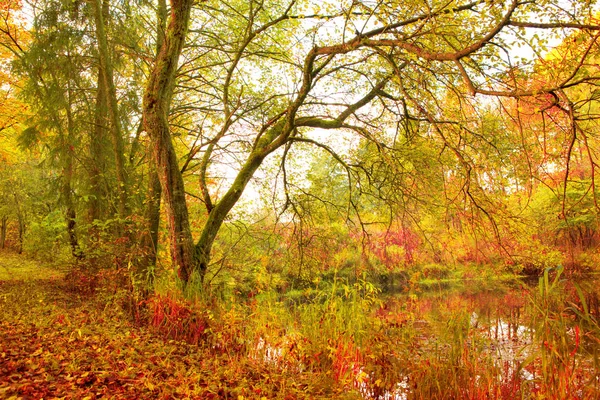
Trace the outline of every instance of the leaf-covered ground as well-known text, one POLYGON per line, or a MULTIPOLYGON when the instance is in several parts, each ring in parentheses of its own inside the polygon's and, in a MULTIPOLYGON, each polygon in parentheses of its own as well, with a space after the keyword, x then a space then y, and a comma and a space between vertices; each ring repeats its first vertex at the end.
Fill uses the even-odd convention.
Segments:
POLYGON ((332 388, 325 378, 308 373, 302 374, 271 369, 268 364, 236 354, 229 354, 166 339, 141 326, 133 324, 122 309, 105 293, 81 293, 69 286, 61 272, 12 254, 0 253, 0 398, 13 399, 47 399, 54 398, 77 399, 111 398, 115 399, 228 398, 236 399, 271 398, 291 399, 298 398, 355 398, 355 395, 343 394, 343 390, 332 388))

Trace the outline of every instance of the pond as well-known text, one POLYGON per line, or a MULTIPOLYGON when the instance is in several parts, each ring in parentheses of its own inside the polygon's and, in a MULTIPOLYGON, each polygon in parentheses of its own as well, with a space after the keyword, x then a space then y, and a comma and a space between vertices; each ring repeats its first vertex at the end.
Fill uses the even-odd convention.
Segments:
MULTIPOLYGON (((403 304, 414 302, 413 311, 419 315, 412 325, 421 336, 418 344, 420 351, 418 358, 425 363, 435 364, 443 373, 432 374, 443 384, 448 385, 449 397, 522 398, 540 397, 545 398, 600 398, 600 387, 598 377, 598 364, 599 334, 598 325, 599 305, 598 280, 592 276, 575 279, 566 279, 559 273, 553 276, 546 275, 537 282, 515 282, 511 285, 482 288, 477 282, 463 283, 458 287, 451 287, 394 298, 392 310, 407 309, 403 304)), ((376 391, 367 392, 365 397, 401 399, 419 397, 419 393, 445 393, 441 384, 432 390, 419 387, 430 383, 419 379, 419 366, 412 371, 408 371, 396 390, 386 392, 382 395, 376 391)), ((431 372, 426 369, 424 378, 431 378, 431 372)))
POLYGON ((328 366, 336 380, 346 380, 350 388, 366 399, 496 398, 501 399, 528 398, 600 398, 599 366, 600 330, 598 323, 599 309, 599 291, 596 277, 568 280, 559 274, 543 277, 540 282, 513 282, 509 284, 485 284, 475 281, 422 290, 413 287, 413 291, 367 300, 369 311, 345 310, 350 302, 338 304, 329 299, 316 312, 308 305, 295 309, 296 329, 288 329, 281 339, 273 340, 267 336, 260 336, 255 348, 257 356, 269 363, 303 371, 328 366), (324 341, 325 360, 315 361, 297 351, 299 347, 319 349, 318 340, 324 341), (337 328, 328 327, 328 312, 336 319, 337 328), (320 313, 320 318, 311 318, 304 314, 320 313), (342 316, 348 313, 348 322, 342 316))

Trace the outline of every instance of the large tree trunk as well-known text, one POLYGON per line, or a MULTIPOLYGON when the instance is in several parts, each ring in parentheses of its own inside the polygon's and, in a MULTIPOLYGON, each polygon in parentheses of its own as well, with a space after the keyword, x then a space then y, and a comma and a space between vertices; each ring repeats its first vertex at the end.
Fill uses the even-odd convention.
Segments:
POLYGON ((171 11, 170 20, 161 49, 158 54, 144 94, 143 117, 145 129, 151 138, 153 157, 161 183, 168 223, 169 233, 171 244, 171 256, 178 269, 179 276, 184 283, 188 281, 191 273, 194 269, 193 242, 190 227, 183 180, 169 130, 168 115, 177 66, 187 32, 193 0, 171 0, 171 11))
POLYGON ((101 182, 102 166, 102 140, 104 132, 104 122, 105 124, 104 111, 106 108, 102 98, 104 97, 102 80, 98 78, 98 85, 96 101, 95 120, 95 125, 94 130, 90 132, 90 141, 89 154, 92 161, 89 171, 90 187, 90 191, 92 195, 89 200, 88 207, 88 219, 90 223, 100 219, 101 215, 100 206, 101 208, 101 194, 102 186, 101 182))
MULTIPOLYGON (((148 190, 146 198, 145 221, 146 229, 141 240, 141 247, 143 252, 143 256, 139 262, 137 269, 138 278, 143 284, 142 289, 147 289, 151 287, 153 283, 153 274, 148 272, 156 266, 158 242, 158 232, 160 223, 161 189, 161 185, 155 161, 152 152, 153 147, 151 143, 146 150, 149 159, 148 190)), ((156 53, 158 55, 164 43, 166 27, 167 13, 166 0, 158 0, 157 14, 156 53)))
POLYGON ((217 235, 228 214, 240 198, 244 190, 256 171, 270 152, 277 148, 273 142, 291 131, 291 125, 285 122, 287 120, 281 120, 275 124, 266 132, 262 136, 238 173, 232 185, 228 190, 209 212, 209 216, 205 224, 200 237, 195 246, 195 264, 203 278, 209 263, 211 250, 217 235))
MULTIPOLYGON (((199 239, 195 246, 195 263, 202 278, 203 278, 209 263, 211 250, 215 239, 225 219, 230 211, 240 198, 246 186, 267 155, 259 146, 250 156, 238 174, 232 185, 221 199, 210 212, 199 239)), ((272 129, 278 132, 282 126, 278 125, 272 129)))
POLYGON ((212 208, 199 240, 194 247, 191 234, 183 180, 169 131, 168 114, 178 61, 184 43, 189 21, 192 0, 171 0, 171 15, 164 42, 158 55, 144 95, 144 125, 152 141, 154 158, 161 183, 168 221, 172 258, 178 269, 179 276, 185 284, 194 272, 198 272, 202 279, 207 268, 213 243, 227 215, 240 198, 247 184, 273 146, 273 141, 285 130, 292 129, 283 120, 273 126, 258 142, 255 149, 241 169, 231 187, 219 202, 212 208))

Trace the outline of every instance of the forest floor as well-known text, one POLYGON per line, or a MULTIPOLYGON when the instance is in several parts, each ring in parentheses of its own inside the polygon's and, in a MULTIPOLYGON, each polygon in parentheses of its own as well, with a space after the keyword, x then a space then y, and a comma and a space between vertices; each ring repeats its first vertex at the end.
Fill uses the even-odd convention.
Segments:
POLYGON ((357 398, 357 394, 343 394, 343 388, 334 388, 317 375, 274 369, 264 362, 252 359, 243 354, 230 354, 163 338, 147 327, 136 325, 119 306, 103 293, 90 294, 73 291, 66 282, 64 272, 11 253, 0 253, 0 399, 92 399, 101 398, 124 399, 162 399, 181 398, 204 399, 234 399, 357 398))

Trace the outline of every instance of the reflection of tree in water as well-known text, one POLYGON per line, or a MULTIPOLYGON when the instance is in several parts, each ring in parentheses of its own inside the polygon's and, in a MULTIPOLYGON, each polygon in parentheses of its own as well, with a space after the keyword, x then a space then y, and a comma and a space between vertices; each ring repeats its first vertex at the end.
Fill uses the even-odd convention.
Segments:
POLYGON ((589 293, 587 297, 588 304, 587 304, 590 315, 595 316, 593 317, 598 318, 599 315, 600 317, 600 297, 599 292, 596 291, 589 293))
POLYGON ((589 279, 576 282, 569 282, 567 285, 568 297, 567 301, 573 305, 574 310, 579 311, 579 314, 588 315, 597 320, 600 315, 600 295, 598 285, 598 281, 594 276, 589 279))

